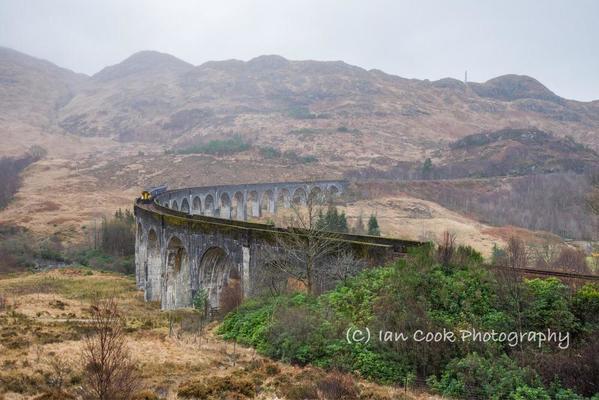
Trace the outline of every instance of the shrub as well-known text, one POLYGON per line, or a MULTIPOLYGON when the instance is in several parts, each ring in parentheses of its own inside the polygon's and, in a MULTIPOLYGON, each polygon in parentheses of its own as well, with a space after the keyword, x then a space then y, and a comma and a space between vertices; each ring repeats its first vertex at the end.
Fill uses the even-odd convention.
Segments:
POLYGON ((290 108, 288 113, 291 118, 300 119, 313 119, 317 118, 317 115, 310 112, 309 108, 304 106, 298 106, 290 108))
POLYGON ((480 264, 484 261, 482 254, 470 246, 466 245, 459 245, 456 252, 456 264, 465 264, 469 263, 480 264))
POLYGON ((35 397, 34 400, 74 400, 77 398, 76 397, 72 395, 61 390, 56 390, 58 391, 52 391, 46 392, 40 395, 35 397))
POLYGON ((296 153, 296 152, 292 150, 288 150, 283 153, 283 157, 292 162, 304 164, 310 163, 318 161, 318 160, 315 156, 311 155, 307 155, 303 156, 296 153))
POLYGON ((572 271, 585 274, 590 274, 591 272, 588 266, 586 261, 586 257, 583 251, 565 247, 561 251, 557 258, 551 262, 554 269, 565 270, 572 271))
POLYGON ((589 283, 581 287, 574 295, 572 301, 572 310, 575 315, 585 325, 588 330, 594 330, 599 329, 599 284, 593 284, 589 283))
POLYGON ((206 399, 214 396, 239 395, 252 398, 256 395, 256 387, 254 383, 246 377, 220 376, 213 376, 209 378, 203 378, 184 382, 179 388, 177 392, 178 396, 188 399, 206 399))
MULTIPOLYGON (((566 387, 584 395, 596 393, 597 371, 597 342, 593 340, 599 295, 596 285, 587 285, 572 295, 567 287, 555 279, 515 280, 511 283, 522 296, 517 311, 513 301, 506 297, 504 283, 482 264, 480 254, 467 247, 457 247, 449 269, 439 263, 432 245, 410 250, 408 257, 391 266, 366 270, 346 280, 335 289, 316 297, 304 294, 280 295, 249 300, 241 305, 238 310, 227 315, 219 331, 226 338, 256 347, 259 352, 274 358, 303 365, 309 364, 329 370, 348 371, 381 383, 393 384, 432 376, 428 382, 437 391, 446 395, 470 398, 543 398, 548 393, 541 383, 549 384, 557 377, 566 387), (368 344, 349 344, 344 340, 346 329, 353 327, 369 327, 374 336, 380 330, 412 334, 417 328, 427 332, 450 331, 471 328, 481 331, 505 332, 550 329, 572 332, 571 349, 556 351, 548 345, 540 352, 533 343, 513 350, 504 343, 460 343, 420 343, 416 345, 412 342, 380 343, 375 339, 368 344), (512 359, 507 355, 515 351, 520 357, 512 359)), ((306 386, 296 389, 303 393, 314 389, 306 386)))
POLYGON ((223 287, 219 301, 219 314, 224 315, 238 308, 241 303, 242 299, 242 295, 240 277, 230 277, 229 281, 228 281, 226 286, 223 287))
POLYGON ((180 154, 194 154, 199 153, 203 154, 224 155, 242 152, 248 150, 250 146, 242 137, 237 135, 230 138, 221 140, 210 140, 208 143, 195 145, 182 149, 177 152, 180 154))
POLYGON ((129 400, 138 389, 140 384, 140 378, 126 346, 126 340, 123 321, 114 298, 109 300, 96 301, 91 308, 92 314, 90 326, 90 332, 85 339, 81 356, 84 376, 84 390, 87 397, 102 400, 129 400))
POLYGON ((510 398, 514 400, 551 400, 550 397, 544 388, 538 387, 532 387, 526 385, 520 386, 511 394, 510 398))
POLYGON ((527 327, 531 329, 542 330, 549 328, 555 330, 568 331, 573 332, 578 330, 578 325, 575 317, 570 310, 568 298, 569 291, 568 287, 555 278, 541 279, 537 278, 526 281, 526 286, 531 299, 525 310, 524 315, 527 327))
POLYGON ((281 151, 273 147, 267 146, 269 147, 261 147, 260 149, 260 155, 266 159, 271 159, 280 158, 282 155, 281 151))
POLYGON ((37 392, 44 384, 42 376, 38 374, 30 375, 22 372, 6 371, 2 371, 0 374, 0 388, 5 391, 23 394, 32 394, 37 392))
POLYGON ((25 228, 0 223, 0 270, 7 272, 33 266, 35 251, 32 247, 31 243, 35 241, 32 235, 25 228))
POLYGON ((104 252, 116 256, 129 256, 134 255, 135 247, 135 236, 134 217, 132 213, 128 210, 123 211, 120 209, 115 212, 114 218, 110 219, 103 218, 101 232, 101 247, 104 252))
POLYGON ((160 397, 153 392, 149 390, 144 390, 134 394, 131 400, 161 400, 160 397))
POLYGON ((279 390, 284 397, 289 400, 305 400, 318 399, 318 394, 317 389, 315 385, 311 383, 298 383, 285 386, 281 386, 279 390))
POLYGON ((582 395, 589 396, 599 392, 599 340, 591 334, 589 338, 585 339, 584 346, 579 348, 573 347, 568 349, 555 352, 545 352, 537 354, 529 359, 530 365, 536 369, 543 379, 546 384, 551 384, 557 379, 561 385, 573 390, 582 395))
MULTIPOLYGON (((536 375, 530 370, 518 367, 515 362, 505 355, 491 359, 487 359, 475 353, 471 353, 464 358, 452 360, 446 367, 439 380, 433 376, 429 381, 430 386, 435 390, 445 396, 451 396, 468 399, 489 398, 507 398, 511 395, 516 393, 519 387, 523 387, 536 381, 536 375)), ((524 396, 525 390, 521 390, 520 395, 524 396)), ((539 387, 538 383, 530 387, 539 387)), ((528 397, 520 397, 524 399, 528 397)))
POLYGON ((442 264, 444 268, 448 268, 454 257, 455 247, 455 234, 446 231, 443 233, 443 237, 441 241, 438 245, 437 252, 437 258, 438 262, 442 264))

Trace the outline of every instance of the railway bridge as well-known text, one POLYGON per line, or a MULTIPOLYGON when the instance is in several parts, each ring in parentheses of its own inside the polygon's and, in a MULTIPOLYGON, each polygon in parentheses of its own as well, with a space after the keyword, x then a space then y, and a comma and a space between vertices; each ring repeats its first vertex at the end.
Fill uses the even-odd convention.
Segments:
MULTIPOLYGON (((144 290, 146 301, 160 301, 162 309, 173 309, 191 306, 195 294, 202 289, 207 293, 209 306, 212 310, 220 308, 224 292, 236 287, 242 297, 254 295, 260 292, 264 279, 266 254, 283 250, 277 247, 277 237, 302 234, 301 230, 279 228, 274 225, 247 221, 248 216, 255 217, 273 215, 277 209, 306 204, 310 196, 320 195, 333 197, 341 194, 347 190, 348 182, 339 180, 328 181, 267 183, 186 188, 166 191, 137 199, 134 206, 136 221, 136 243, 135 247, 136 281, 139 288, 144 290)), ((369 265, 378 265, 406 253, 407 248, 422 244, 417 242, 373 236, 331 233, 330 239, 338 241, 340 246, 369 265)))

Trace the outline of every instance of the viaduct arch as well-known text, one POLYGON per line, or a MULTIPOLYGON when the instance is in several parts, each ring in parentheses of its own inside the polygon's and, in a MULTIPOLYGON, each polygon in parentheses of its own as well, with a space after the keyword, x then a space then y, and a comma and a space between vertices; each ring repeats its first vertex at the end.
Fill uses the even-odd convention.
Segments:
MULTIPOLYGON (((223 301, 223 293, 238 291, 241 297, 256 295, 267 250, 275 245, 275 235, 289 234, 288 230, 261 223, 247 222, 248 216, 258 217, 266 213, 275 213, 278 207, 289 207, 294 203, 304 205, 309 197, 323 194, 336 195, 347 190, 347 181, 319 181, 315 182, 288 182, 187 188, 165 191, 150 199, 137 199, 134 206, 137 227, 135 248, 136 280, 138 287, 144 290, 146 301, 160 301, 162 309, 173 309, 191 306, 194 297, 199 290, 207 292, 209 307, 213 310, 218 309, 223 301)), ((389 238, 342 234, 335 234, 336 240, 342 240, 358 256, 368 260, 374 265, 404 253, 408 247, 422 243, 389 238)))

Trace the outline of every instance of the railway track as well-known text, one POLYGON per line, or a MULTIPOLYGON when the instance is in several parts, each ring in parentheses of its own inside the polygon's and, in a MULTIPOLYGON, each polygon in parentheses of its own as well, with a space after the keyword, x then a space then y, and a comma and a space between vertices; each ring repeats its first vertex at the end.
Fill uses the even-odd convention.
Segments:
POLYGON ((538 275, 547 276, 551 276, 582 280, 591 281, 599 281, 599 275, 581 274, 572 272, 560 271, 555 271, 539 269, 529 268, 524 268, 514 269, 506 267, 498 266, 491 267, 494 269, 506 271, 516 271, 523 274, 538 275))

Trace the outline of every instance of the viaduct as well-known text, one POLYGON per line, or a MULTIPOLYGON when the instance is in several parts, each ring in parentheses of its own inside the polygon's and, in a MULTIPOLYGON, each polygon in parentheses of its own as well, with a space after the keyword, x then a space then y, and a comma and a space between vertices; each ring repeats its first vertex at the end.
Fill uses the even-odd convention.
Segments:
MULTIPOLYGON (((347 191, 348 182, 339 180, 329 181, 268 183, 187 188, 165 191, 150 197, 138 198, 134 206, 136 221, 136 242, 135 247, 136 281, 139 288, 144 290, 146 301, 160 301, 162 309, 173 309, 191 306, 195 294, 201 289, 207 293, 210 310, 218 310, 221 304, 222 293, 235 281, 242 297, 250 296, 259 292, 267 252, 278 251, 276 236, 295 234, 302 230, 278 228, 270 224, 248 222, 248 216, 255 217, 272 215, 280 208, 288 208, 293 204, 304 205, 309 197, 317 195, 334 197, 347 191)), ((356 256, 371 265, 376 265, 405 254, 408 247, 421 245, 417 242, 388 238, 348 234, 331 234, 331 238, 340 242, 356 256)))

